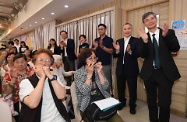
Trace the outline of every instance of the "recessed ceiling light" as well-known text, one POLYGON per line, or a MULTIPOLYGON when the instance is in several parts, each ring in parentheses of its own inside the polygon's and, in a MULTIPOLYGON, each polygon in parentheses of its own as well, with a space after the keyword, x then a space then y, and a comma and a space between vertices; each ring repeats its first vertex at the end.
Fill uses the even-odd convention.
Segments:
POLYGON ((51 13, 53 15, 56 13, 51 13))
POLYGON ((63 7, 67 8, 70 6, 66 5, 63 7))
POLYGON ((37 23, 36 21, 35 23, 37 23))
POLYGON ((32 26, 31 24, 30 26, 32 26))
POLYGON ((44 19, 46 18, 41 18, 44 19))

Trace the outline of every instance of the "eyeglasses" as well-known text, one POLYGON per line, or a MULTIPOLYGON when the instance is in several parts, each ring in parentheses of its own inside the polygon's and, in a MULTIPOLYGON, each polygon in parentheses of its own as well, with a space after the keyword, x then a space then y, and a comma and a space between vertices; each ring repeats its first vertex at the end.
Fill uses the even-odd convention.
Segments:
POLYGON ((94 61, 92 60, 96 61, 99 59, 96 57, 90 57, 86 59, 90 60, 94 61))
POLYGON ((104 28, 98 28, 98 30, 104 30, 104 28))
POLYGON ((144 20, 144 23, 148 23, 156 19, 155 17, 150 17, 152 18, 148 18, 144 20))
POLYGON ((37 59, 38 62, 43 63, 45 61, 46 64, 50 64, 52 62, 50 60, 46 59, 37 59))

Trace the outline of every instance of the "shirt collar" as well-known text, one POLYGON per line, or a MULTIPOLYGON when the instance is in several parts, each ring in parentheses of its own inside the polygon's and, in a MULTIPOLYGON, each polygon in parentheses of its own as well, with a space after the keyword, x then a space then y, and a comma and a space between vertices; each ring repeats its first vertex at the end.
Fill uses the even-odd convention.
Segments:
POLYGON ((159 30, 158 27, 154 33, 150 32, 149 31, 150 36, 154 35, 152 34, 159 35, 159 30))
POLYGON ((130 35, 128 38, 124 37, 124 40, 128 40, 132 37, 130 35))

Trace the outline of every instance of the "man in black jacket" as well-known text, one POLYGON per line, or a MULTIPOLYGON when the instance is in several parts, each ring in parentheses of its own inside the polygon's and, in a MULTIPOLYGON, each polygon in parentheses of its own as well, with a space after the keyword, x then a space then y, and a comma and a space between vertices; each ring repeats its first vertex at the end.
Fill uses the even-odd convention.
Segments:
POLYGON ((145 59, 144 60, 140 75, 140 76, 144 81, 145 86, 147 93, 147 99, 149 111, 149 117, 151 122, 169 122, 170 115, 170 111, 171 99, 172 88, 174 81, 180 78, 180 75, 172 57, 171 52, 177 52, 180 48, 178 40, 173 30, 169 29, 167 24, 164 24, 163 28, 162 29, 157 27, 157 21, 156 14, 152 12, 146 12, 142 17, 142 21, 144 25, 148 29, 148 33, 145 33, 145 31, 139 28, 138 31, 140 35, 141 39, 140 43, 139 44, 139 48, 140 56, 145 59), (159 117, 158 116, 157 95, 157 91, 158 93, 159 117))
MULTIPOLYGON (((77 57, 76 58, 75 49, 75 44, 74 40, 67 37, 68 32, 67 34, 67 32, 63 30, 63 31, 60 32, 60 34, 62 38, 62 40, 59 45, 60 49, 61 54, 62 52, 62 57, 64 64, 64 70, 67 71, 74 71, 75 69, 75 61, 77 57)), ((67 85, 70 86, 72 81, 73 81, 73 77, 68 77, 66 78, 67 82, 67 85)))
POLYGON ((138 52, 138 43, 139 39, 132 36, 131 37, 132 31, 132 26, 130 23, 126 23, 123 27, 123 30, 124 38, 119 39, 115 42, 113 42, 113 45, 115 49, 114 54, 113 52, 114 57, 118 57, 117 64, 116 72, 117 80, 118 98, 121 103, 118 108, 118 110, 120 110, 125 106, 126 106, 125 90, 126 84, 126 80, 128 85, 130 100, 129 99, 130 112, 131 114, 135 114, 136 113, 135 106, 136 108, 137 90, 137 77, 139 73, 139 71, 137 59, 139 57, 138 52))

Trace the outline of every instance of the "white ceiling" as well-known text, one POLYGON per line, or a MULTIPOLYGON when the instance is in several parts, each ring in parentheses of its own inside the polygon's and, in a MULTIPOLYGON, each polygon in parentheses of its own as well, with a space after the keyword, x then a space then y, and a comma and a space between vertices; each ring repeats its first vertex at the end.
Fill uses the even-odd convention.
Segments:
POLYGON ((48 22, 56 19, 57 20, 64 20, 64 19, 77 14, 77 13, 82 12, 86 10, 88 10, 97 6, 99 6, 103 4, 104 3, 112 1, 110 0, 53 0, 53 1, 43 8, 38 12, 34 15, 32 16, 19 26, 6 36, 6 39, 12 38, 20 35, 30 31, 39 26, 48 22), (66 8, 64 7, 64 5, 68 5, 70 7, 66 8), (52 12, 56 14, 52 15, 51 14, 52 12), (44 18, 46 19, 41 19, 44 18), (35 23, 36 22, 38 23, 35 23), (31 25, 33 26, 30 26, 31 25))

